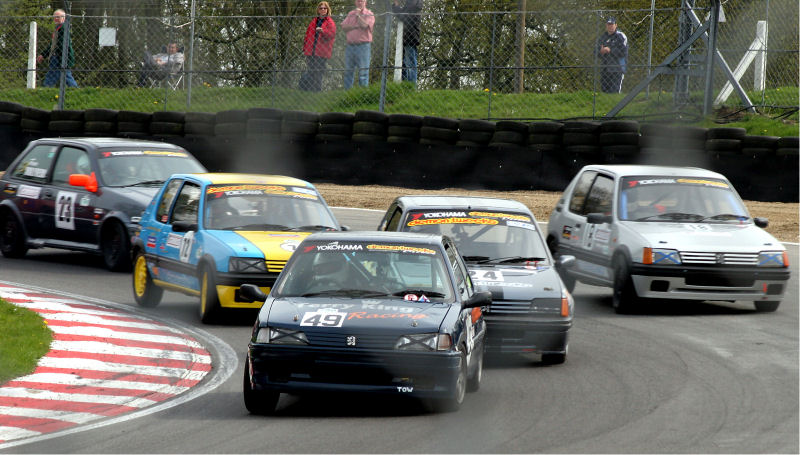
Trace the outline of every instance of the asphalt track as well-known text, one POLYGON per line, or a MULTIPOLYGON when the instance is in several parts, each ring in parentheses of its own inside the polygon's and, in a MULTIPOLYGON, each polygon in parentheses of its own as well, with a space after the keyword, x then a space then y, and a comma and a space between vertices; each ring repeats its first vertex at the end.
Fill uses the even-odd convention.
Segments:
MULTIPOLYGON (((9 453, 474 453, 798 453, 798 279, 794 271, 786 298, 776 313, 756 314, 750 302, 652 303, 640 314, 621 316, 611 310, 608 289, 579 285, 576 289, 576 324, 571 331, 570 356, 564 365, 543 367, 532 357, 488 358, 482 390, 469 396, 459 413, 431 414, 415 403, 398 399, 367 399, 357 396, 282 397, 276 417, 249 416, 241 400, 241 366, 222 362, 197 385, 203 392, 172 405, 180 397, 163 401, 164 408, 130 418, 110 417, 91 424, 86 431, 66 430, 0 449, 9 453)), ((91 256, 54 250, 37 250, 20 260, 0 259, 0 280, 113 302, 142 315, 187 329, 218 360, 230 349, 241 363, 252 322, 252 314, 219 325, 205 326, 199 323, 195 299, 168 292, 159 308, 138 310, 130 291, 130 275, 105 272, 100 260, 91 256)), ((355 228, 374 229, 380 212, 336 209, 340 221, 355 228)), ((797 270, 798 245, 790 245, 790 261, 797 270)))

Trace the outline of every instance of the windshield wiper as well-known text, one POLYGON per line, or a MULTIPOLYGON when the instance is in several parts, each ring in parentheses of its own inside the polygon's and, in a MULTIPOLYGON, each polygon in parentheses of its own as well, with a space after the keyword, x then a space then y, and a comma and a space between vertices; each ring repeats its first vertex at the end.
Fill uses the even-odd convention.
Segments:
POLYGON ((491 259, 487 256, 462 256, 463 260, 468 262, 472 262, 476 261, 478 262, 485 261, 491 259))
POLYGON ((717 220, 729 220, 746 221, 750 219, 748 216, 729 213, 719 214, 703 218, 698 221, 717 220))
POLYGON ((293 227, 287 227, 283 230, 292 231, 298 231, 319 230, 336 230, 336 228, 331 226, 321 225, 305 225, 307 226, 293 227))
POLYGON ((678 212, 670 212, 668 213, 663 213, 635 219, 635 221, 644 221, 652 219, 660 219, 683 220, 687 220, 698 221, 704 219, 703 215, 678 212))
POLYGON ((255 223, 253 224, 249 224, 240 226, 236 226, 231 229, 236 230, 250 230, 256 228, 262 228, 258 230, 265 230, 284 231, 290 229, 283 225, 276 224, 260 223, 255 223))
POLYGON ((163 184, 165 180, 149 180, 145 181, 141 181, 127 186, 137 186, 156 185, 161 185, 163 184))
POLYGON ((398 296, 402 296, 408 294, 425 295, 429 297, 445 297, 446 295, 442 293, 434 291, 425 290, 419 289, 408 289, 395 292, 391 295, 398 296))
POLYGON ((302 294, 301 297, 309 297, 326 295, 335 296, 360 297, 372 297, 387 296, 387 293, 373 290, 353 289, 332 289, 317 292, 313 292, 302 294))
POLYGON ((487 261, 482 261, 482 263, 495 263, 499 264, 506 263, 532 262, 544 261, 548 259, 541 257, 533 257, 511 256, 513 257, 508 257, 494 258, 487 261))

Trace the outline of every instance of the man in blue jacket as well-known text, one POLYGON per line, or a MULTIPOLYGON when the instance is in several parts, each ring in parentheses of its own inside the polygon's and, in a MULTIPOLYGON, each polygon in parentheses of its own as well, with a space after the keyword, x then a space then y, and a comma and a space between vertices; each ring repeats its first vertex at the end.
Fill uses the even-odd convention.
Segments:
POLYGON ((606 31, 598 38, 597 53, 599 59, 600 69, 601 90, 606 93, 620 93, 626 67, 628 52, 628 43, 626 35, 617 29, 616 21, 614 17, 609 17, 606 21, 606 31))

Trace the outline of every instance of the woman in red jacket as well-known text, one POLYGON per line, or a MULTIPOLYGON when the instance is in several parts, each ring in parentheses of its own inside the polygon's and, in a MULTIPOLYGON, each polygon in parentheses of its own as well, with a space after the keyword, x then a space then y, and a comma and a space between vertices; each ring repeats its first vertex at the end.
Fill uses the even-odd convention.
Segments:
POLYGON ((317 16, 313 18, 309 24, 305 35, 303 51, 307 59, 307 69, 300 79, 300 89, 320 92, 322 88, 322 81, 326 68, 327 61, 331 56, 336 33, 336 26, 332 18, 329 3, 321 0, 317 8, 317 16))

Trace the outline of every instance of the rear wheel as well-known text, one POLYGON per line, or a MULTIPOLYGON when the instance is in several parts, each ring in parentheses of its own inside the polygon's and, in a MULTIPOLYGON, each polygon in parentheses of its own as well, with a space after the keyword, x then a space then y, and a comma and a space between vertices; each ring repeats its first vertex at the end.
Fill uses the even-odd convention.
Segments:
POLYGON ((24 235, 22 227, 13 213, 6 210, 0 213, 0 250, 5 257, 12 258, 20 258, 24 256, 28 249, 25 243, 24 235))
POLYGON ((436 399, 432 401, 432 407, 435 412, 454 412, 458 410, 463 402, 465 397, 467 386, 467 365, 465 352, 461 351, 459 373, 456 381, 454 393, 451 397, 442 399, 436 399))
POLYGON ((127 230, 120 222, 114 222, 103 230, 101 241, 101 247, 105 264, 109 270, 117 272, 126 272, 131 270, 131 263, 129 255, 130 250, 127 230))
POLYGON ((202 323, 210 323, 216 319, 221 309, 217 292, 214 274, 209 265, 204 265, 200 277, 200 315, 202 323))
POLYGON ((614 279, 613 286, 612 305, 616 313, 623 314, 632 312, 636 298, 636 294, 630 274, 630 268, 626 260, 618 258, 614 265, 614 279))
POLYGON ((776 311, 779 306, 780 301, 754 301, 755 307, 757 312, 772 312, 776 311))
POLYGON ((245 362, 243 382, 243 396, 246 409, 252 414, 261 415, 269 415, 274 413, 280 394, 277 392, 272 392, 253 390, 249 374, 249 362, 245 362))
POLYGON ((163 289, 154 284, 146 263, 146 259, 143 251, 138 251, 134 260, 133 277, 133 288, 134 298, 138 305, 145 307, 154 307, 158 305, 163 295, 163 289))

